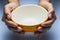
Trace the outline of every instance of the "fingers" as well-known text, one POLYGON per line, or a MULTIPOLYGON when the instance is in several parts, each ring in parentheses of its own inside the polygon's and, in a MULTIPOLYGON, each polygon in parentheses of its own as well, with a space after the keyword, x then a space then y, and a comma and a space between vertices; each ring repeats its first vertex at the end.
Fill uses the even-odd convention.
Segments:
POLYGON ((16 8, 16 4, 14 3, 10 3, 6 5, 5 6, 5 12, 9 13, 14 9, 16 8))
POLYGON ((16 27, 18 25, 12 21, 10 21, 6 19, 5 20, 6 24, 10 26, 16 27))
POLYGON ((52 3, 45 1, 41 2, 38 4, 43 7, 50 13, 52 13, 54 10, 52 3))
POLYGON ((22 31, 22 28, 20 27, 18 27, 18 31, 22 31))
POLYGON ((15 32, 20 33, 22 32, 22 28, 21 27, 17 27, 17 29, 11 28, 11 30, 15 32))
POLYGON ((8 20, 11 19, 11 14, 12 10, 16 8, 16 4, 14 3, 10 3, 6 5, 5 4, 5 8, 4 12, 5 10, 5 15, 6 15, 8 20))
POLYGON ((11 11, 9 5, 6 5, 5 8, 4 13, 7 20, 8 18, 8 21, 11 17, 11 11))
MULTIPOLYGON (((37 27, 40 29, 41 29, 43 32, 45 28, 45 30, 50 28, 53 23, 56 19, 56 16, 54 12, 54 8, 52 4, 53 3, 48 2, 44 1, 46 2, 40 2, 39 5, 45 8, 48 12, 48 20, 41 24, 40 27, 42 28, 37 27)), ((39 30, 38 29, 38 31, 39 31, 39 30)))
POLYGON ((52 19, 47 21, 43 23, 37 28, 39 30, 37 31, 43 32, 44 29, 42 28, 48 28, 46 29, 50 28, 53 23, 55 19, 54 18, 52 19))
POLYGON ((17 7, 19 6, 15 4, 17 3, 12 2, 10 3, 6 5, 5 4, 4 12, 3 16, 7 19, 10 20, 11 18, 11 12, 17 7))
POLYGON ((42 27, 48 27, 52 25, 54 21, 54 19, 50 19, 52 20, 49 20, 41 24, 42 27))
POLYGON ((49 3, 48 8, 49 9, 47 9, 49 13, 53 13, 54 12, 54 8, 52 4, 53 3, 49 3))
POLYGON ((15 23, 11 21, 6 20, 6 24, 8 25, 8 28, 16 32, 21 32, 22 30, 22 28, 15 23))
POLYGON ((43 32, 42 27, 40 26, 36 29, 38 30, 34 32, 34 33, 36 37, 41 36, 41 35, 43 32))
POLYGON ((49 20, 41 24, 37 29, 37 31, 42 32, 43 32, 44 29, 42 28, 50 28, 52 24, 54 21, 54 19, 50 19, 52 20, 49 20))
POLYGON ((9 29, 14 30, 12 31, 18 32, 22 31, 22 28, 16 24, 16 23, 11 20, 12 15, 11 14, 12 10, 13 10, 17 7, 15 3, 10 3, 6 5, 5 6, 4 13, 2 19, 7 25, 9 29))
POLYGON ((43 33, 43 32, 47 31, 47 28, 48 30, 51 26, 54 20, 53 19, 48 21, 47 21, 41 24, 37 29, 37 30, 39 33, 43 33))
POLYGON ((37 29, 37 32, 42 33, 43 33, 42 27, 40 25, 37 29))
POLYGON ((42 31, 42 27, 40 25, 37 29, 37 31, 43 32, 42 31))

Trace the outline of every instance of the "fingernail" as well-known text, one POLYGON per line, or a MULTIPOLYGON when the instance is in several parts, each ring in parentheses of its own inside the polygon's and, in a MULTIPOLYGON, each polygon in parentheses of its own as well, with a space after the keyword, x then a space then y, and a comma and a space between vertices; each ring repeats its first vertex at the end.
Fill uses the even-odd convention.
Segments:
POLYGON ((20 27, 17 28, 21 31, 22 31, 22 28, 20 27))
POLYGON ((37 31, 35 32, 42 33, 42 27, 38 27, 37 31))
POLYGON ((42 27, 38 27, 38 30, 42 29, 42 27))

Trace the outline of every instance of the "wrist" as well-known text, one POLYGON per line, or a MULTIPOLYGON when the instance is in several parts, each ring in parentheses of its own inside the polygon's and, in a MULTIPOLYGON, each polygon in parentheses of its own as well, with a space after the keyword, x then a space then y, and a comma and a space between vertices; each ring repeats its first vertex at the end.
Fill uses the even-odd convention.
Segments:
POLYGON ((10 4, 14 5, 12 6, 18 7, 20 5, 18 3, 14 2, 10 2, 10 4))

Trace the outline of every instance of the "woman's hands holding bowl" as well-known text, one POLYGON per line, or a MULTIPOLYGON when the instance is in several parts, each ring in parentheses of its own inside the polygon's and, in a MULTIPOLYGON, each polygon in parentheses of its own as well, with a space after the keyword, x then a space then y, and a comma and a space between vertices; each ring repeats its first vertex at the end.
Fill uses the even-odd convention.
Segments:
MULTIPOLYGON (((37 29, 37 30, 39 33, 43 32, 47 29, 49 29, 56 19, 55 12, 54 14, 54 9, 52 3, 46 1, 42 1, 37 5, 44 7, 48 12, 48 20, 41 24, 37 29)), ((2 18, 5 23, 7 24, 8 28, 14 31, 15 32, 22 33, 22 28, 17 25, 19 24, 17 24, 11 20, 11 16, 12 17, 11 13, 15 8, 19 6, 20 5, 15 5, 17 4, 13 2, 11 3, 10 3, 6 5, 5 6, 4 11, 3 18, 2 18)))
POLYGON ((12 15, 11 14, 11 13, 15 8, 19 6, 20 5, 15 4, 17 3, 12 2, 10 3, 6 5, 5 5, 4 9, 4 13, 2 19, 6 24, 7 24, 8 28, 15 32, 21 33, 22 32, 22 28, 17 25, 19 24, 17 24, 11 20, 12 15))
POLYGON ((38 3, 40 4, 37 4, 45 8, 48 12, 48 20, 43 23, 37 28, 38 32, 43 32, 47 29, 49 29, 56 19, 56 18, 53 5, 51 5, 53 4, 47 1, 42 1, 38 3), (44 31, 44 29, 45 29, 45 30, 44 31))

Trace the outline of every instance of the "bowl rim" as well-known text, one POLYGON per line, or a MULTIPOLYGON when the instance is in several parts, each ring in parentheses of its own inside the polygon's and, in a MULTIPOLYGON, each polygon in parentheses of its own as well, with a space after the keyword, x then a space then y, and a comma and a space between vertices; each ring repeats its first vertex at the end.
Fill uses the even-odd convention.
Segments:
MULTIPOLYGON (((43 7, 39 5, 33 4, 28 4, 26 5, 22 5, 17 7, 16 9, 20 8, 21 7, 30 6, 34 6, 39 7, 43 9, 48 13, 48 11, 43 7)), ((14 22, 21 25, 22 26, 32 26, 39 25, 44 22, 48 19, 48 15, 47 13, 47 17, 43 22, 32 25, 23 25, 25 24, 15 22, 12 18, 13 23, 14 22)), ((14 9, 14 11, 15 11, 15 10, 14 9)), ((12 12, 13 14, 13 11, 12 12)))

